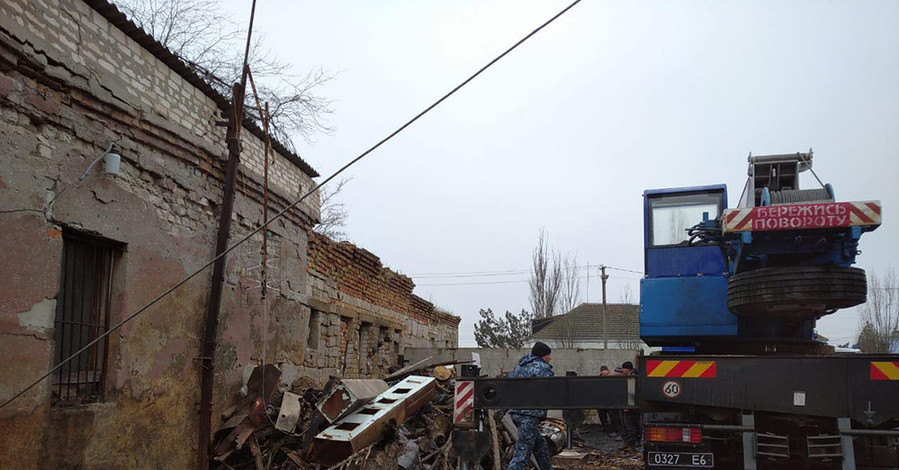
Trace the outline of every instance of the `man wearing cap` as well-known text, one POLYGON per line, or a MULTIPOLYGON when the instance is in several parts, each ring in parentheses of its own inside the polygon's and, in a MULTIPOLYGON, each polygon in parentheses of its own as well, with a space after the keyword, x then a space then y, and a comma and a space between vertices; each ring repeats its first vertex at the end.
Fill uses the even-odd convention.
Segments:
MULTIPOLYGON (((552 470, 548 446, 539 431, 539 422, 546 417, 546 410, 532 409, 517 409, 510 412, 511 417, 518 429, 518 440, 515 445, 513 456, 507 469, 512 470, 525 470, 532 452, 535 456, 541 470, 552 470)), ((551 347, 541 342, 536 342, 533 347, 531 353, 524 356, 519 360, 518 364, 508 377, 513 378, 538 377, 550 377, 554 376, 551 364, 551 347)))

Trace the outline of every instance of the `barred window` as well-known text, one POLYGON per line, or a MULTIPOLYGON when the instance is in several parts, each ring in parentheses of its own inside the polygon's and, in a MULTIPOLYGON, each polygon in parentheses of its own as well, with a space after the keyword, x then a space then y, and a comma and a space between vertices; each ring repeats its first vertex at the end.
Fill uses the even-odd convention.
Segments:
MULTIPOLYGON (((109 306, 112 287, 114 260, 117 247, 114 243, 96 238, 68 232, 63 233, 63 259, 55 319, 55 339, 54 366, 85 347, 105 332, 109 326, 109 306)), ((61 366, 53 376, 53 394, 52 401, 54 405, 74 404, 95 401, 102 398, 107 356, 107 342, 104 338, 61 366)))

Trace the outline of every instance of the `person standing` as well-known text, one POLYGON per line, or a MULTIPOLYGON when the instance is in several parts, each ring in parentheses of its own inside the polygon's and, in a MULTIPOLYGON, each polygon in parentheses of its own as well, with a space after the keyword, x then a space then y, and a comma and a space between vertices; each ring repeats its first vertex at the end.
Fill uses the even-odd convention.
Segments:
MULTIPOLYGON (((637 447, 640 443, 642 435, 640 415, 638 409, 628 409, 623 411, 623 423, 622 436, 626 444, 633 447, 637 447)), ((630 361, 626 361, 621 365, 622 375, 632 375, 636 376, 638 372, 630 361)))
MULTIPOLYGON (((611 423, 610 418, 610 414, 608 409, 596 409, 600 423, 603 428, 608 428, 611 423)), ((611 375, 611 371, 609 370, 608 366, 604 365, 600 369, 599 376, 607 376, 611 375)))
MULTIPOLYGON (((547 444, 539 431, 539 422, 546 417, 546 410, 538 409, 517 409, 511 411, 510 415, 518 430, 518 440, 515 445, 513 455, 507 470, 523 470, 527 467, 531 453, 535 455, 540 470, 553 470, 547 444)), ((536 342, 530 353, 522 357, 515 368, 509 376, 511 378, 542 377, 553 377, 554 373, 550 364, 551 360, 551 347, 541 342, 536 342)))

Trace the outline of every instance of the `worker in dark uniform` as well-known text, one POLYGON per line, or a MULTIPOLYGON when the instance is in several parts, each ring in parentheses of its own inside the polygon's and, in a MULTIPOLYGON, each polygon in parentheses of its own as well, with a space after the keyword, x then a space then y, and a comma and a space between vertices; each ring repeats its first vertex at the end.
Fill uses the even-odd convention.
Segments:
MULTIPOLYGON (((553 470, 547 444, 539 431, 539 422, 546 417, 546 410, 530 409, 511 410, 510 415, 518 430, 518 440, 515 445, 513 455, 507 470, 523 470, 528 466, 530 455, 533 453, 541 470, 553 470)), ((541 342, 537 342, 533 347, 531 353, 523 356, 509 377, 550 377, 554 376, 551 364, 551 347, 541 342)))

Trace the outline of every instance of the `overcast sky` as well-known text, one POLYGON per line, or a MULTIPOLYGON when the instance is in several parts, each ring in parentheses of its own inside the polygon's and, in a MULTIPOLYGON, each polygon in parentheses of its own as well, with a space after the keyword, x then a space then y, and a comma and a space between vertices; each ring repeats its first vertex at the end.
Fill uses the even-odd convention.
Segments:
MULTIPOLYGON (((349 171, 352 180, 342 195, 350 214, 347 230, 351 241, 377 254, 385 265, 414 277, 418 294, 461 317, 460 346, 474 345, 472 325, 480 308, 517 311, 528 306, 527 275, 428 277, 423 274, 526 271, 540 227, 545 227, 554 249, 577 255, 579 263, 642 270, 642 190, 652 188, 727 183, 732 207, 746 179, 747 155, 815 150, 814 168, 822 179, 834 185, 838 200, 882 200, 885 225, 862 238, 860 264, 871 274, 899 264, 899 1, 719 2, 616 2, 585 0, 409 129, 349 171)), ((303 71, 320 67, 340 75, 319 92, 334 100, 334 136, 319 136, 312 145, 297 141, 299 153, 325 176, 399 126, 567 4, 559 1, 356 1, 324 2, 268 0, 259 2, 256 27, 277 55, 303 71)), ((857 313, 845 310, 820 321, 819 332, 845 342, 856 334, 857 313)), ((609 299, 617 302, 626 286, 638 293, 640 275, 610 270, 609 299)), ((601 300, 597 272, 584 269, 582 288, 593 302, 601 300)), ((244 24, 250 1, 231 0, 224 5, 244 24)), ((805 187, 813 187, 814 179, 803 173, 805 187)))

